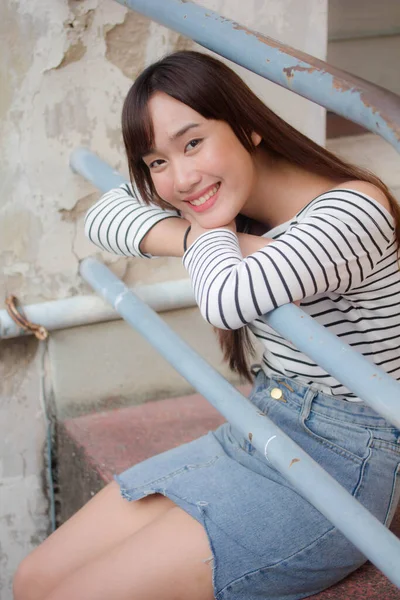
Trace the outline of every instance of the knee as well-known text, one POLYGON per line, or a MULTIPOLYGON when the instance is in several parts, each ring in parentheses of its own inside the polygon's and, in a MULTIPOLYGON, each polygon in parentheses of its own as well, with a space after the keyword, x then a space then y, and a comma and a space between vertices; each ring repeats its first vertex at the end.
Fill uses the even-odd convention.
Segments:
POLYGON ((45 594, 45 589, 43 573, 40 568, 33 553, 33 555, 28 555, 20 564, 15 574, 13 582, 13 594, 14 600, 42 600, 45 594))

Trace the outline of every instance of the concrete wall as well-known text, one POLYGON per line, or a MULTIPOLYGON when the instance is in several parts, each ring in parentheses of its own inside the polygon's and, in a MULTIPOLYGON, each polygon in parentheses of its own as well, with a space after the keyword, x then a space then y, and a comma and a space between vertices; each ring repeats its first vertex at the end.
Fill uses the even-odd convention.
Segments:
MULTIPOLYGON (((192 46, 188 41, 109 0, 3 0, 0 4, 0 163, 1 181, 0 208, 0 293, 2 298, 13 292, 25 304, 88 292, 78 274, 79 260, 91 254, 101 254, 84 239, 82 224, 84 213, 99 194, 69 170, 68 161, 71 150, 79 145, 88 146, 117 168, 126 173, 119 126, 122 102, 132 80, 145 65, 170 50, 192 46)), ((48 527, 48 507, 43 472, 44 421, 40 400, 41 357, 34 339, 1 342, 0 404, 0 599, 9 600, 11 577, 18 563, 46 534, 48 527)), ((326 42, 326 0, 304 0, 300 8, 295 0, 208 1, 204 4, 248 25, 323 58, 326 42)), ((323 111, 312 105, 289 97, 289 93, 263 83, 262 88, 270 106, 318 140, 323 141, 323 111)), ((148 283, 183 277, 184 273, 179 260, 161 259, 156 261, 128 260, 105 254, 100 257, 129 283, 148 283)), ((52 344, 72 344, 74 331, 52 339, 52 344)), ((47 399, 54 397, 51 378, 47 376, 47 399)), ((62 362, 50 366, 56 379, 56 369, 63 369, 62 362)), ((260 79, 254 76, 253 83, 260 91, 260 79)), ((86 369, 83 356, 80 369, 86 369)))
MULTIPOLYGON (((235 20, 241 24, 310 54, 323 60, 326 60, 327 34, 327 0, 304 0, 300 3, 296 0, 201 0, 200 4, 235 20)), ((323 145, 325 141, 325 111, 316 105, 242 68, 233 66, 267 105, 294 126, 319 143, 323 145)))
POLYGON ((40 386, 41 356, 37 351, 37 343, 32 338, 14 340, 0 346, 0 600, 7 600, 11 599, 10 588, 10 578, 17 564, 26 553, 40 542, 47 533, 49 525, 48 508, 45 491, 45 476, 43 472, 43 442, 45 434, 45 426, 40 401, 40 386))
POLYGON ((400 95, 400 79, 398 75, 398 58, 400 54, 400 3, 392 0, 353 0, 349 2, 345 0, 329 0, 328 55, 328 62, 342 69, 346 70, 394 92, 400 95))

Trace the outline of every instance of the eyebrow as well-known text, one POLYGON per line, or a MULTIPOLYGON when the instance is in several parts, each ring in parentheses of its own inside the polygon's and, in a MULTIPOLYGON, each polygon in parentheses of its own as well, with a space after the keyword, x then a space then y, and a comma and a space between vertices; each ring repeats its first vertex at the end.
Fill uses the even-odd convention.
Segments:
MULTIPOLYGON (((169 138, 172 141, 174 141, 180 137, 182 137, 185 133, 191 129, 192 129, 197 127, 201 125, 198 123, 196 123, 192 122, 194 123, 189 123, 184 126, 176 132, 172 134, 169 138)), ((144 158, 149 155, 157 152, 155 148, 151 148, 144 154, 143 154, 142 158, 144 158)))
POLYGON ((170 139, 173 141, 184 135, 187 131, 200 125, 199 123, 190 123, 184 126, 179 130, 177 132, 170 136, 170 139))

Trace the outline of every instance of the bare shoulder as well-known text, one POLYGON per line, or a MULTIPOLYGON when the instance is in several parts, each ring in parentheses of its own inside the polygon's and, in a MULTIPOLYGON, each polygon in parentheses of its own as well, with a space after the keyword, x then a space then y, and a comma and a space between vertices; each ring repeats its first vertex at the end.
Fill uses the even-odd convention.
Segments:
POLYGON ((365 181, 351 180, 335 186, 336 189, 344 188, 349 189, 363 193, 373 198, 378 202, 391 214, 392 214, 391 206, 388 198, 383 191, 373 184, 365 181))

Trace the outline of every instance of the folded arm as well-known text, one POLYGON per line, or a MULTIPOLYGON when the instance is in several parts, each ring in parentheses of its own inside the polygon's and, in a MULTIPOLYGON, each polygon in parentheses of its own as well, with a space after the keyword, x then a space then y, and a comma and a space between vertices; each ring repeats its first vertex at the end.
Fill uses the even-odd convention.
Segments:
MULTIPOLYGON (((184 253, 183 246, 183 238, 189 225, 188 221, 180 217, 179 212, 172 210, 165 210, 154 204, 147 205, 140 198, 133 186, 127 183, 106 193, 89 210, 85 219, 85 233, 91 241, 103 250, 121 255, 147 258, 164 256, 177 257, 182 257, 184 253)), ((266 245, 269 240, 248 234, 239 234, 241 253, 245 256, 266 245)))
POLYGON ((191 277, 197 302, 204 318, 216 327, 224 329, 237 329, 279 306, 319 294, 332 292, 347 293, 372 273, 384 250, 393 240, 393 226, 377 203, 373 203, 367 198, 353 198, 341 190, 341 194, 326 195, 313 204, 289 230, 271 243, 244 258, 236 234, 228 229, 219 229, 204 233, 192 244, 184 256, 183 262, 191 277))

